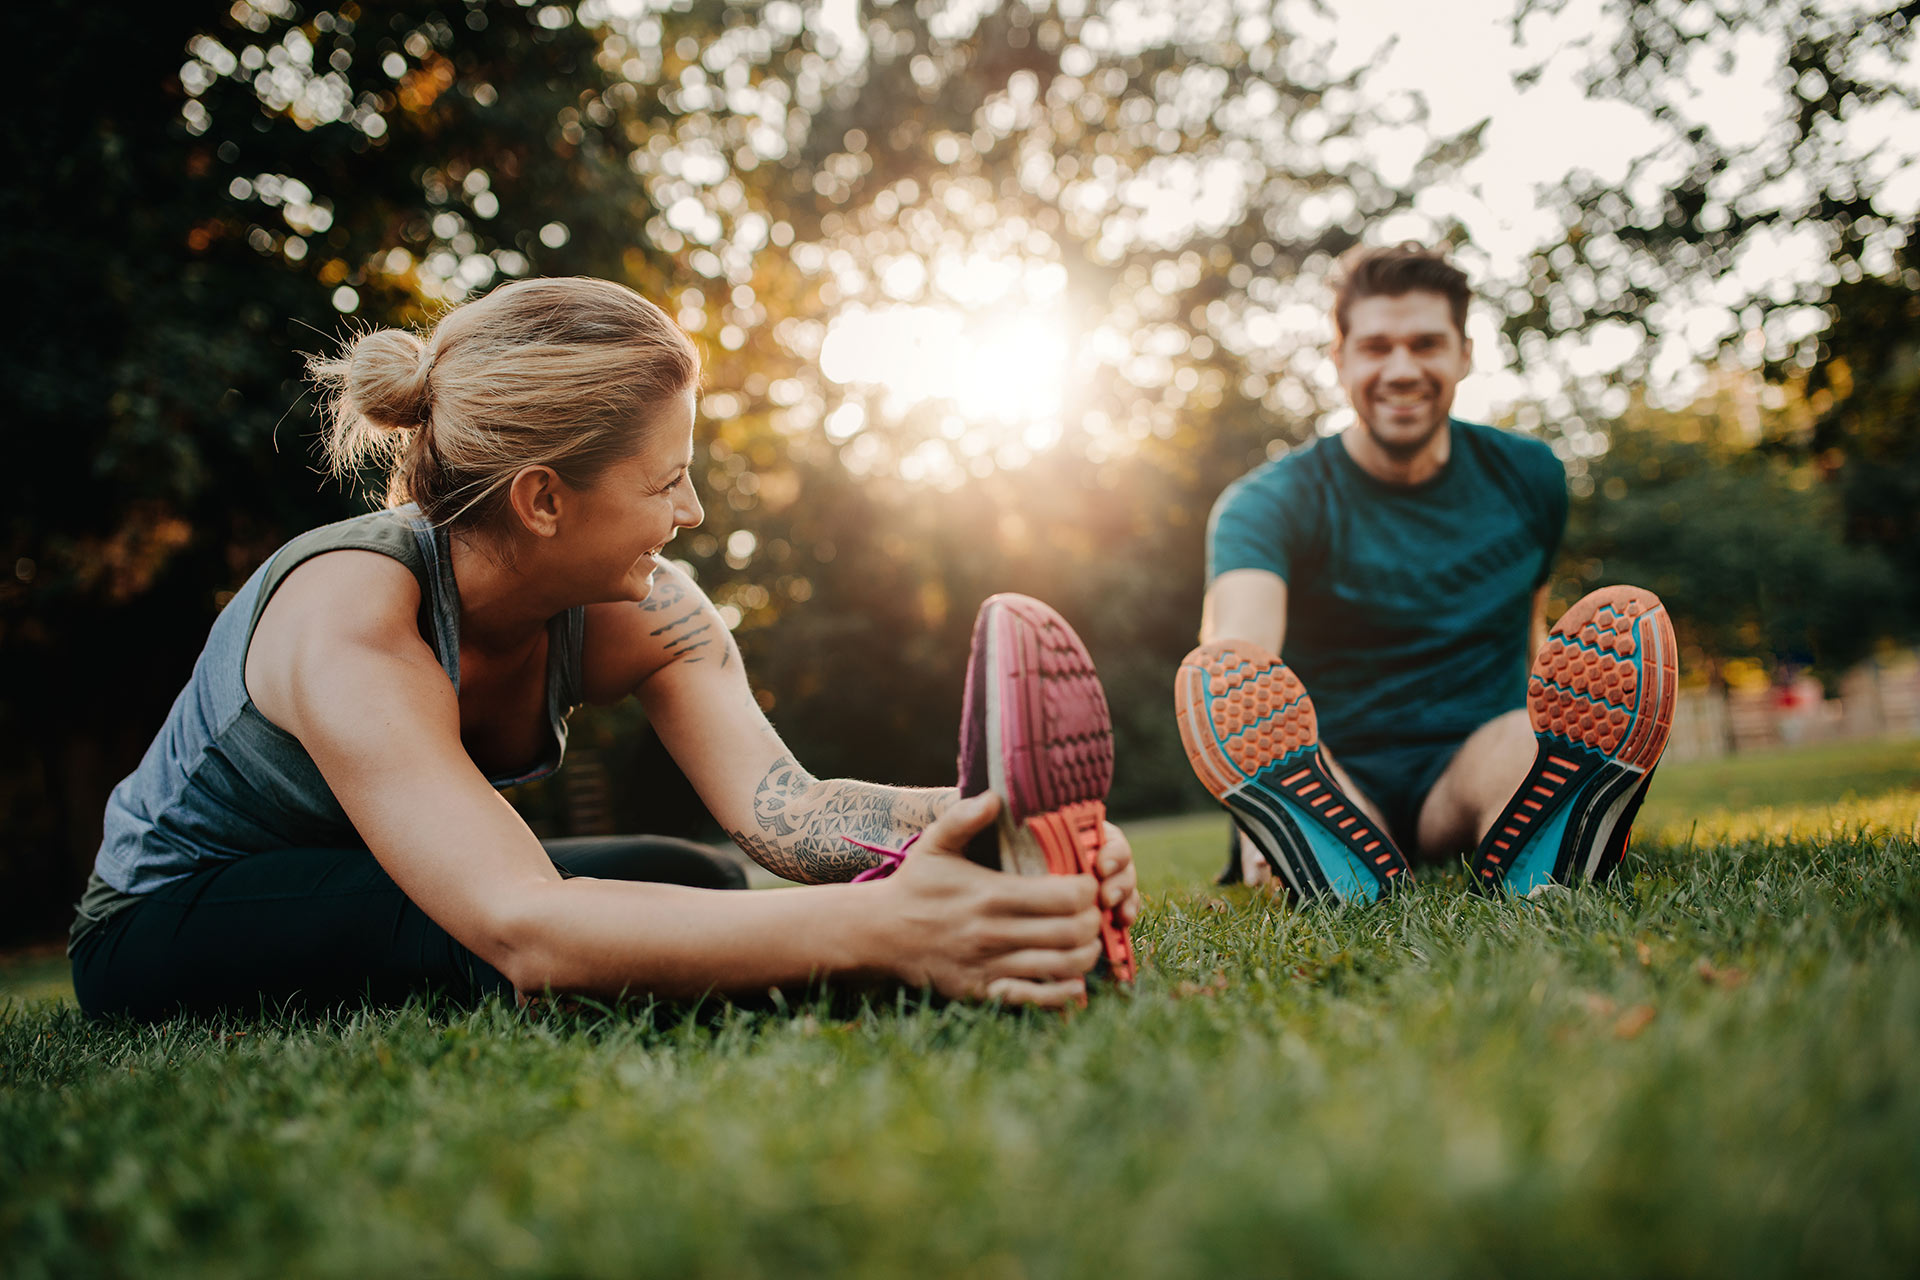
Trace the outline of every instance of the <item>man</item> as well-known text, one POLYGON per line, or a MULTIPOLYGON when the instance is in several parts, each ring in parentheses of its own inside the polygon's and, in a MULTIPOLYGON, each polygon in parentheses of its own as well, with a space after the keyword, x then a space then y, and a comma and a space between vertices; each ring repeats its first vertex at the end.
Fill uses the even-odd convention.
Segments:
POLYGON ((1177 694, 1184 742, 1204 783, 1234 811, 1244 834, 1222 879, 1261 882, 1277 871, 1298 894, 1366 900, 1411 877, 1410 860, 1441 860, 1475 846, 1474 882, 1517 889, 1607 874, 1617 862, 1671 717, 1674 643, 1666 613, 1652 593, 1622 586, 1597 592, 1568 611, 1549 641, 1544 624, 1547 579, 1568 516, 1564 471, 1547 445, 1528 437, 1450 418, 1455 389, 1471 368, 1467 278, 1439 253, 1409 244, 1353 251, 1340 263, 1331 358, 1357 419, 1349 429, 1259 467, 1228 488, 1213 509, 1201 647, 1184 662, 1177 694))

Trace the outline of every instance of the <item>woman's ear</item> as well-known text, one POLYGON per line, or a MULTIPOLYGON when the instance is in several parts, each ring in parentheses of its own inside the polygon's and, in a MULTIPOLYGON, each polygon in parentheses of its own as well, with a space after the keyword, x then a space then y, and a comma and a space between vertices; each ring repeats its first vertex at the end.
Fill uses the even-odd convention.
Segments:
POLYGON ((534 465, 523 468, 512 477, 508 492, 509 506, 521 527, 536 537, 549 538, 556 535, 566 496, 566 487, 552 468, 544 465, 534 465))

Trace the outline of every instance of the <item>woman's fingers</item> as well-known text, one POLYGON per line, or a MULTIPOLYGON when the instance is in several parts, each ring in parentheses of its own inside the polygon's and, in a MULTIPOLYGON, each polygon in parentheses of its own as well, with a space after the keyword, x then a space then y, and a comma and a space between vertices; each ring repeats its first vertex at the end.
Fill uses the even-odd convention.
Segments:
POLYGON ((1035 948, 1062 950, 1081 947, 1098 938, 1099 914, 1089 907, 1071 915, 1008 917, 994 922, 982 932, 990 950, 1011 952, 1035 948))
POLYGON ((1116 824, 1109 821, 1103 823, 1102 844, 1096 863, 1099 874, 1104 879, 1133 866, 1133 857, 1129 842, 1124 833, 1116 824))
POLYGON ((997 914, 1050 916, 1071 915, 1093 906, 1097 896, 1097 883, 1093 877, 1085 875, 1064 876, 1050 875, 1022 876, 1004 873, 989 872, 995 879, 989 901, 989 910, 997 914))
POLYGON ((1104 908, 1117 911, 1122 924, 1129 927, 1138 919, 1140 903, 1137 887, 1137 869, 1129 843, 1121 829, 1107 821, 1103 833, 1104 843, 1096 862, 1096 869, 1100 877, 1099 903, 1104 908))
POLYGON ((1102 949, 1097 939, 1068 949, 1037 948, 1009 952, 996 958, 986 966, 991 981, 1004 977, 1040 981, 1063 981, 1080 977, 1090 971, 1101 955, 1102 949))

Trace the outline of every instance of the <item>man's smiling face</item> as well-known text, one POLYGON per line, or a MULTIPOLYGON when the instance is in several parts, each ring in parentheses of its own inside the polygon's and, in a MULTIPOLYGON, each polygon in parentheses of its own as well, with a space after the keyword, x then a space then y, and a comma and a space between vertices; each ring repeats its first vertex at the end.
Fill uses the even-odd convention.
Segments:
POLYGON ((1471 369, 1471 345, 1455 324, 1448 299, 1440 293, 1418 290, 1397 296, 1374 295, 1354 300, 1348 308, 1346 327, 1334 345, 1332 356, 1342 385, 1368 438, 1388 455, 1405 460, 1426 448, 1447 420, 1458 383, 1471 369))

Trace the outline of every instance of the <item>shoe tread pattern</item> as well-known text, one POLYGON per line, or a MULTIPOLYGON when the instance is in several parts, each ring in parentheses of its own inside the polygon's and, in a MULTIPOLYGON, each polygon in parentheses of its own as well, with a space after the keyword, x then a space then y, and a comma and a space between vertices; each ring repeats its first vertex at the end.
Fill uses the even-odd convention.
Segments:
POLYGON ((1590 867, 1593 880, 1606 879, 1623 856, 1649 773, 1658 762, 1669 736, 1677 691, 1677 645, 1668 611, 1652 591, 1625 585, 1597 589, 1566 610, 1536 657, 1528 688, 1528 712, 1539 746, 1531 771, 1472 858, 1473 881, 1489 889, 1500 886, 1540 831, 1559 830, 1561 843, 1552 859, 1553 879, 1572 884, 1590 867), (1595 833, 1607 825, 1600 817, 1627 787, 1635 790, 1596 858, 1592 855, 1595 833), (1572 810, 1557 828, 1552 821, 1564 805, 1572 810))
POLYGON ((1249 785, 1288 804, 1287 822, 1278 822, 1271 804, 1260 805, 1264 819, 1250 829, 1274 831, 1282 842, 1303 846, 1278 851, 1302 865, 1285 869, 1287 881, 1302 892, 1326 891, 1327 879, 1298 823, 1311 820, 1344 844, 1347 853, 1386 890, 1410 871, 1403 854, 1339 789, 1321 761, 1313 703, 1296 675, 1277 659, 1254 646, 1228 641, 1205 644, 1186 656, 1177 678, 1176 703, 1183 746, 1198 777, 1216 798, 1238 809, 1249 804, 1249 785))
POLYGON ((999 609, 1002 654, 1008 657, 1000 672, 1004 704, 1020 708, 1020 723, 1003 730, 1014 820, 1082 801, 1105 798, 1110 790, 1113 770, 1113 743, 1109 708, 1091 658, 1073 630, 1054 610, 1032 598, 1003 595, 989 601, 999 609))
POLYGON ((1658 598, 1644 589, 1622 586, 1602 589, 1583 598, 1561 618, 1536 659, 1528 690, 1529 715, 1535 731, 1601 754, 1633 768, 1645 769, 1657 762, 1670 730, 1677 685, 1676 647, 1671 622, 1658 598))

